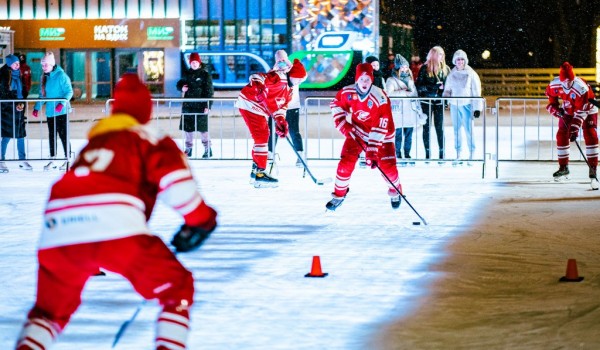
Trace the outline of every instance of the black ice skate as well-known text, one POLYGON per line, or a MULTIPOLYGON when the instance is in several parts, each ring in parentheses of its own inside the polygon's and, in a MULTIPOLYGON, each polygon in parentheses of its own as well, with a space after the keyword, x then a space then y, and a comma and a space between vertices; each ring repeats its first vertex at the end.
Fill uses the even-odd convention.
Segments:
POLYGON ((553 174, 554 180, 554 181, 559 182, 569 180, 569 177, 570 173, 567 165, 562 166, 562 165, 558 168, 560 169, 553 174))
POLYGON ((208 149, 207 148, 202 156, 202 159, 205 159, 212 158, 213 155, 212 150, 213 149, 209 148, 208 149))
POLYGON ((256 163, 253 162, 250 175, 250 184, 253 184, 255 181, 257 169, 257 167, 256 163))
POLYGON ((592 189, 593 190, 597 190, 600 188, 600 184, 597 177, 596 169, 591 167, 589 171, 590 185, 592 189))
POLYGON ((266 173, 264 169, 257 168, 255 176, 254 188, 271 188, 278 187, 278 180, 272 177, 268 174, 266 173))
POLYGON ((6 166, 5 162, 0 162, 0 173, 8 173, 9 171, 8 167, 6 166))
POLYGON ((401 197, 402 196, 399 195, 391 197, 391 208, 395 210, 399 208, 401 203, 401 197))
POLYGON ((349 191, 347 188, 346 195, 339 197, 332 193, 332 197, 333 197, 326 205, 326 209, 331 211, 335 211, 343 202, 346 196, 349 191))

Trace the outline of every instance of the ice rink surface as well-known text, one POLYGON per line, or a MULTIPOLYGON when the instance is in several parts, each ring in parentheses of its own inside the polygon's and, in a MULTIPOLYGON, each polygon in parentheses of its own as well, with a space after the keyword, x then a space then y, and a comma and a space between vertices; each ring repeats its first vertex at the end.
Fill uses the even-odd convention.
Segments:
MULTIPOLYGON (((419 219, 404 201, 398 211, 391 210, 386 184, 377 170, 356 168, 345 203, 335 212, 326 212, 324 205, 330 198, 334 183, 318 186, 297 167, 290 146, 278 147, 281 159, 275 173, 281 182, 277 189, 255 189, 248 183, 251 161, 199 160, 191 164, 204 198, 219 211, 219 227, 200 250, 178 256, 194 274, 196 290, 189 341, 189 349, 497 349, 600 348, 600 238, 599 231, 600 192, 590 190, 585 162, 571 165, 573 180, 562 185, 551 180, 555 163, 502 163, 499 180, 494 177, 493 164, 488 165, 486 179, 481 179, 482 163, 458 166, 419 163, 414 167, 399 167, 404 194, 429 225, 412 225, 419 219), (564 275, 567 258, 576 258, 583 283, 559 284, 558 279, 564 275), (319 256, 326 278, 306 278, 313 256, 319 256)), ((34 172, 21 172, 13 162, 9 174, 0 174, 0 286, 0 349, 11 349, 35 297, 36 249, 48 189, 61 173, 41 171, 43 162, 32 162, 34 172)), ((91 278, 83 295, 83 303, 53 349, 109 349, 121 324, 130 318, 142 300, 125 280, 109 271, 107 276, 91 278)), ((115 349, 153 349, 154 322, 160 306, 149 301, 123 336, 115 349)), ((182 221, 174 212, 159 203, 149 223, 154 232, 168 242, 182 221)), ((335 177, 336 161, 317 160, 308 162, 317 178, 335 177)))

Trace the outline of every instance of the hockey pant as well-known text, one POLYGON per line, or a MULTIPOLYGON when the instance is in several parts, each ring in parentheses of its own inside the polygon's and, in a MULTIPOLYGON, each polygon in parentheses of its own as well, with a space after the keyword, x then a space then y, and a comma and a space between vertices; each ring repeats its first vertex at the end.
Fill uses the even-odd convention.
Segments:
POLYGON ((89 277, 97 273, 100 268, 120 274, 127 279, 138 293, 148 300, 157 298, 163 308, 157 319, 156 338, 156 348, 161 346, 167 349, 185 349, 189 325, 189 309, 193 302, 194 287, 192 274, 185 269, 159 237, 148 235, 138 235, 119 239, 99 242, 79 244, 39 250, 38 255, 39 265, 36 303, 30 311, 17 343, 17 349, 48 349, 67 324, 73 314, 81 303, 81 293, 89 277))
MULTIPOLYGON (((598 114, 597 113, 586 116, 581 127, 586 146, 585 153, 591 168, 596 169, 598 162, 598 155, 599 151, 597 131, 597 120, 598 114)), ((570 152, 570 128, 573 118, 572 116, 565 116, 558 121, 558 130, 556 135, 558 163, 562 166, 568 165, 570 152)))
POLYGON ((267 120, 264 116, 253 113, 243 109, 239 109, 240 113, 244 120, 254 141, 254 145, 252 151, 252 159, 259 169, 266 169, 267 165, 269 130, 267 120))
MULTIPOLYGON (((346 138, 342 148, 341 158, 338 164, 333 194, 338 197, 344 197, 348 190, 351 176, 354 170, 360 154, 363 151, 360 145, 353 138, 346 138)), ((393 141, 384 143, 379 148, 378 155, 380 160, 378 164, 380 169, 401 192, 402 190, 396 165, 395 148, 393 141)), ((388 181, 384 179, 389 188, 388 193, 391 197, 399 195, 394 187, 390 185, 388 181)))

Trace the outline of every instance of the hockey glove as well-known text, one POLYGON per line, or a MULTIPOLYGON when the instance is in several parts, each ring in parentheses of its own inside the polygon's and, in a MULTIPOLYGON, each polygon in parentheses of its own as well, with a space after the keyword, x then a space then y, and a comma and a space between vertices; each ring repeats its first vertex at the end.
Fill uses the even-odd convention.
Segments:
POLYGON ((352 124, 345 122, 347 123, 344 123, 338 128, 341 133, 347 138, 351 137, 351 136, 355 129, 354 128, 352 124))
POLYGON ((379 158, 378 157, 378 152, 377 147, 372 146, 368 146, 365 155, 366 160, 366 164, 372 168, 370 169, 374 169, 378 167, 379 158))
POLYGON ((474 118, 479 118, 481 113, 481 111, 477 110, 473 112, 475 113, 473 114, 474 118))
POLYGON ((283 116, 277 116, 275 119, 275 130, 277 135, 282 138, 287 136, 288 134, 289 129, 288 124, 286 120, 283 116))
POLYGON ((570 142, 572 142, 576 141, 579 133, 579 129, 577 126, 573 125, 571 125, 570 130, 570 142))
POLYGON ((557 108, 553 114, 554 117, 559 118, 559 119, 564 117, 565 113, 563 108, 557 108))
POLYGON ((210 236, 211 232, 216 228, 216 222, 213 227, 208 230, 201 227, 195 227, 186 225, 182 225, 178 232, 174 236, 171 242, 172 245, 176 248, 176 252, 188 252, 196 249, 200 247, 206 239, 210 236))

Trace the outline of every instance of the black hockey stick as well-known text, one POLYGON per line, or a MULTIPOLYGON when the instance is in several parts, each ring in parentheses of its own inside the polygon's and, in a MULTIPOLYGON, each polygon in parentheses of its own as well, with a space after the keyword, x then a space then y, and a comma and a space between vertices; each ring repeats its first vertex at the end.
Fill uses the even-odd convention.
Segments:
MULTIPOLYGON (((389 183, 405 201, 413 211, 421 220, 424 224, 425 225, 429 225, 426 221, 411 204, 406 197, 398 188, 383 171, 377 163, 376 166, 379 171, 380 171, 383 176, 389 183)), ((351 137, 355 140, 364 152, 366 153, 366 149, 364 145, 357 139, 353 132, 350 132, 351 137)))
MULTIPOLYGON (((582 149, 577 141, 574 141, 576 145, 579 150, 581 155, 588 166, 589 169, 592 170, 593 170, 591 166, 588 161, 587 157, 584 154, 582 150, 582 149)), ((599 181, 596 174, 595 176, 596 177, 593 177, 597 180, 595 181, 599 181)))
POLYGON ((120 339, 123 335, 130 324, 133 323, 139 313, 144 306, 147 302, 147 299, 144 299, 137 307, 135 311, 131 317, 127 320, 123 322, 123 323, 116 334, 114 340, 112 344, 112 349, 116 346, 120 339))
POLYGON ((304 168, 304 169, 309 175, 315 184, 319 185, 323 185, 326 183, 332 182, 332 178, 317 179, 312 173, 308 167, 308 166, 302 157, 299 153, 295 148, 289 136, 285 136, 286 139, 292 148, 297 157, 301 162, 304 168))

